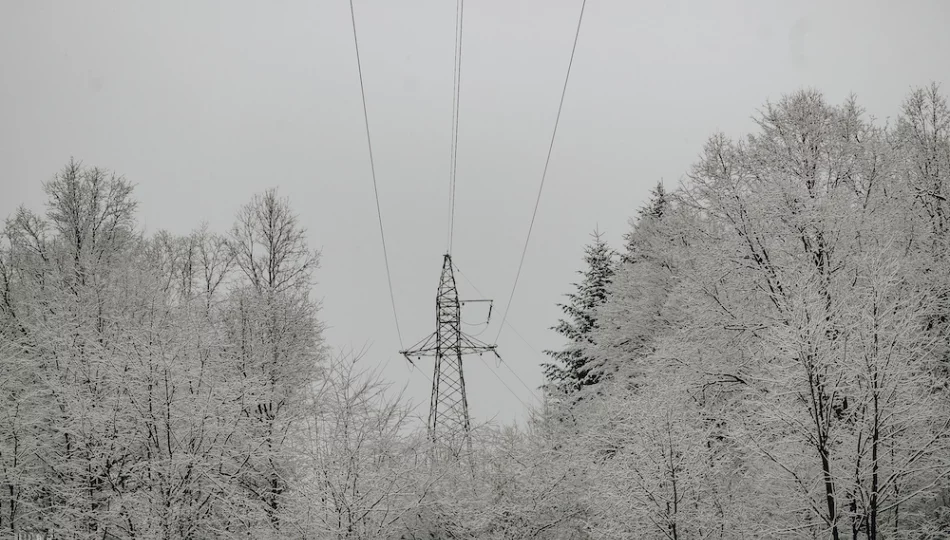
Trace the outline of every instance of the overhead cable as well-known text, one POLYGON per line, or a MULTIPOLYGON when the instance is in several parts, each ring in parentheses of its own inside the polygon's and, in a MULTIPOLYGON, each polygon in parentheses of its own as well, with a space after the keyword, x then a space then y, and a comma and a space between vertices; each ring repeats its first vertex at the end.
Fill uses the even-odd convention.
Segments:
POLYGON ((556 137, 559 122, 569 81, 585 7, 586 7, 586 0, 582 0, 582 2, 570 58, 558 108, 553 131, 543 171, 537 196, 520 260, 515 279, 498 333, 495 339, 496 344, 503 329, 518 284, 538 209, 556 137))

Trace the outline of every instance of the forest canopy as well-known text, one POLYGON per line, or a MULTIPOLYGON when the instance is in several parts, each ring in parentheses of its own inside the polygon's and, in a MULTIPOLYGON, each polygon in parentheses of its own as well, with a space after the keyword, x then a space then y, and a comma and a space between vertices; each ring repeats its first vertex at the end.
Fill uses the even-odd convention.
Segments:
POLYGON ((132 184, 117 174, 71 161, 45 185, 46 211, 21 207, 5 221, 0 257, 0 531, 60 538, 498 538, 733 538, 950 539, 950 165, 950 109, 936 84, 909 93, 895 122, 883 125, 867 115, 854 97, 832 105, 817 91, 798 91, 760 108, 754 132, 738 140, 714 133, 677 187, 658 184, 634 215, 623 245, 615 252, 598 233, 585 252, 585 271, 561 307, 566 317, 553 327, 568 343, 545 366, 544 402, 523 428, 480 426, 473 432, 473 468, 428 461, 424 428, 411 421, 408 404, 357 356, 335 352, 326 342, 313 284, 319 260, 287 199, 270 189, 237 210, 232 229, 219 232, 202 227, 185 236, 141 231, 132 184))

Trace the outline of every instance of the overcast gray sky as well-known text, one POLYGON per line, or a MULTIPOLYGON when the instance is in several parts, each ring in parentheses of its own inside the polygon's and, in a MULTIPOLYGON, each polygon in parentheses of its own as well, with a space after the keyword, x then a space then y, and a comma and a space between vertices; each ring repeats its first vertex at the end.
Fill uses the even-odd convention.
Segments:
MULTIPOLYGON (((386 365, 385 375, 426 408, 429 384, 400 357, 383 268, 347 0, 163 2, 0 0, 0 215, 7 216, 20 202, 39 210, 45 200, 40 187, 72 157, 116 171, 137 185, 141 222, 151 231, 162 229, 184 234, 206 220, 214 230, 226 231, 238 207, 263 189, 276 185, 291 201, 324 258, 316 294, 323 299, 330 343, 336 347, 370 345, 368 363, 386 365)), ((541 383, 539 351, 562 343, 549 329, 561 314, 555 306, 581 267, 582 249, 596 225, 618 249, 629 219, 658 178, 673 186, 700 152, 704 140, 717 129, 736 136, 751 129, 750 115, 767 100, 806 86, 821 89, 832 103, 855 91, 861 104, 878 117, 893 116, 910 87, 937 81, 950 93, 950 3, 939 1, 677 1, 589 0, 550 168, 526 262, 509 318, 524 340, 506 328, 498 348, 511 367, 532 387, 541 383)), ((465 6, 454 260, 462 270, 496 305, 494 321, 481 338, 493 339, 513 281, 539 183, 574 34, 580 0, 469 0, 465 6)), ((434 330, 434 297, 445 245, 456 3, 449 0, 355 0, 381 201, 402 333, 407 346, 434 330)), ((475 357, 465 363, 470 407, 475 421, 521 419, 523 407, 491 372, 497 373, 525 403, 533 398, 507 370, 475 357)), ((464 279, 458 279, 461 296, 477 296, 464 279)), ((470 313, 465 320, 477 323, 485 313, 470 313)))

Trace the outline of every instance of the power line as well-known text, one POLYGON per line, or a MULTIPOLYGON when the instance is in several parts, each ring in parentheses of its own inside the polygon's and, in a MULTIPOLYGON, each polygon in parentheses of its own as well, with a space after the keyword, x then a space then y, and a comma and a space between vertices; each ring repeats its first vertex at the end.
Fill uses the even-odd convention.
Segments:
POLYGON ((462 39, 464 12, 464 0, 458 0, 456 14, 456 33, 453 82, 453 104, 452 129, 449 186, 449 215, 447 253, 451 254, 453 242, 455 213, 457 160, 459 118, 462 47, 462 39))
POLYGON ((499 381, 523 406, 527 410, 531 408, 515 393, 493 369, 492 370, 489 365, 488 369, 499 381))
POLYGON ((400 348, 404 348, 396 309, 389 262, 381 213, 376 175, 371 140, 362 70, 361 65, 353 0, 350 0, 351 17, 358 70, 364 118, 374 192, 378 219, 385 265, 393 313, 397 334, 400 344, 400 348))
MULTIPOLYGON (((553 131, 543 171, 536 201, 529 226, 527 235, 512 290, 502 319, 503 323, 507 320, 508 312, 510 308, 522 269, 526 253, 541 197, 552 152, 565 97, 582 22, 586 0, 582 0, 582 4, 579 16, 574 40, 566 75, 558 108, 553 131)), ((495 339, 496 343, 501 333, 504 328, 504 324, 501 324, 495 339)))
MULTIPOLYGON (((513 369, 512 367, 499 356, 497 357, 501 362, 515 377, 534 397, 540 401, 541 399, 536 393, 534 389, 530 388, 518 374, 513 369)), ((503 325, 507 325, 532 351, 540 357, 544 358, 518 331, 509 321, 503 320, 503 325)), ((485 296, 474 284, 460 269, 456 264, 455 269, 472 288, 481 296, 485 296)), ((478 334, 479 335, 484 332, 484 330, 478 334)))
POLYGON ((531 389, 511 367, 508 363, 501 359, 501 364, 505 366, 515 377, 522 385, 525 388, 530 392, 534 398, 540 401, 542 400, 533 389, 531 389))
POLYGON ((430 376, 425 373, 421 369, 416 369, 416 366, 413 364, 409 364, 411 365, 410 370, 412 372, 418 372, 423 378, 427 384, 427 388, 431 388, 432 384, 432 380, 430 376))

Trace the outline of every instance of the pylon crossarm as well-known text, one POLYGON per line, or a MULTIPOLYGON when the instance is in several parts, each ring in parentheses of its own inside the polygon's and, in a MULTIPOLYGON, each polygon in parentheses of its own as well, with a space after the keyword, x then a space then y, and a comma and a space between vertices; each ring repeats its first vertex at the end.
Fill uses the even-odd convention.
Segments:
POLYGON ((431 334, 408 349, 398 352, 401 354, 408 357, 415 356, 427 356, 434 355, 437 349, 435 344, 436 338, 436 333, 431 334))
POLYGON ((494 351, 498 345, 489 345, 475 338, 462 333, 460 336, 460 341, 465 344, 463 347, 463 352, 470 352, 474 353, 494 351))
POLYGON ((491 351, 491 349, 481 347, 459 346, 459 351, 461 355, 480 354, 491 351))

